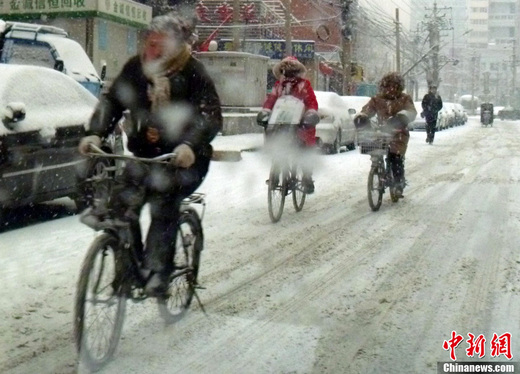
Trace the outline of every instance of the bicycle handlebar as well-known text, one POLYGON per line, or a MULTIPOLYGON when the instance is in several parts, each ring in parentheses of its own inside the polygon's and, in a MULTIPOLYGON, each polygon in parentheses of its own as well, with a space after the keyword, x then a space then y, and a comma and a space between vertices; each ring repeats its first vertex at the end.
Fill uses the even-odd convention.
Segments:
POLYGON ((115 159, 126 160, 137 161, 145 163, 150 163, 169 164, 171 159, 174 159, 178 155, 175 153, 168 153, 152 158, 146 158, 127 155, 120 155, 108 153, 103 150, 97 146, 91 143, 89 146, 93 152, 86 153, 87 156, 96 157, 102 157, 115 159))

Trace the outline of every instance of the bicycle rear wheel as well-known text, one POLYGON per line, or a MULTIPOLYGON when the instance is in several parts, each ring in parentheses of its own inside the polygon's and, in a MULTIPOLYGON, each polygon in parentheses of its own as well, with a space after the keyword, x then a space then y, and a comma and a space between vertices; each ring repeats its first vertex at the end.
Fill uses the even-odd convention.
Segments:
POLYGON ((296 211, 297 212, 301 211, 304 205, 306 197, 306 193, 304 192, 302 183, 303 173, 301 166, 294 166, 291 175, 291 179, 292 195, 293 205, 296 211))
POLYGON ((90 247, 84 260, 77 286, 74 314, 74 331, 75 341, 80 359, 92 371, 98 370, 110 360, 116 349, 121 335, 126 307, 126 294, 122 289, 121 274, 116 274, 116 253, 118 245, 118 239, 111 234, 105 233, 96 238, 90 247))
POLYGON ((380 173, 379 167, 373 166, 370 170, 368 178, 367 190, 368 192, 368 201, 372 211, 378 211, 382 203, 383 189, 383 184, 380 173))
POLYGON ((174 270, 172 274, 168 291, 166 297, 161 297, 157 298, 159 311, 162 318, 169 324, 173 323, 181 319, 189 308, 194 296, 200 262, 200 258, 203 247, 203 233, 200 219, 197 213, 194 209, 189 208, 181 212, 178 223, 178 228, 177 237, 175 245, 174 270))
POLYGON ((273 165, 270 172, 268 184, 268 209, 270 218, 273 223, 278 222, 282 216, 285 200, 287 193, 288 188, 287 184, 287 180, 284 174, 283 169, 273 165))

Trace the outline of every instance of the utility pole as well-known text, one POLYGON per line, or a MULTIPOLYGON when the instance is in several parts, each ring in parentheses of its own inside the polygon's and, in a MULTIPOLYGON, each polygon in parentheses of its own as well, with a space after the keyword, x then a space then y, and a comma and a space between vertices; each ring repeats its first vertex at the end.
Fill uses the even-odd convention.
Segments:
MULTIPOLYGON (((417 72, 415 66, 414 66, 410 69, 411 71, 411 91, 410 93, 416 102, 418 99, 418 85, 417 72)), ((420 33, 419 29, 419 25, 417 25, 417 30, 415 31, 415 35, 413 39, 413 61, 417 61, 419 58, 419 48, 420 38, 419 33, 420 33)))
POLYGON ((343 71, 343 95, 349 95, 351 78, 351 49, 353 22, 353 18, 352 6, 353 0, 342 0, 342 7, 341 16, 342 26, 341 30, 342 38, 342 55, 341 55, 343 71))
POLYGON ((474 51, 473 54, 471 58, 472 64, 471 85, 471 114, 475 114, 476 110, 475 99, 474 100, 475 92, 475 76, 478 76, 480 73, 480 68, 477 73, 477 62, 480 66, 480 56, 477 56, 474 51))
POLYGON ((483 73, 483 93, 484 95, 483 100, 485 100, 487 102, 491 101, 490 100, 490 73, 491 72, 487 71, 483 73))
POLYGON ((496 83, 495 88, 496 86, 496 90, 494 102, 498 104, 500 101, 499 91, 500 83, 500 63, 498 63, 497 66, 496 83))
POLYGON ((396 28, 396 72, 400 72, 401 67, 400 58, 400 33, 399 12, 399 8, 396 8, 395 11, 396 22, 395 20, 396 28))
POLYGON ((291 18, 291 0, 282 0, 282 4, 284 9, 285 27, 285 56, 292 56, 292 41, 291 18))
POLYGON ((239 27, 240 23, 240 0, 233 0, 233 14, 232 18, 233 22, 233 33, 232 31, 233 39, 233 50, 235 51, 239 51, 240 49, 240 31, 239 27))
POLYGON ((512 65, 512 85, 511 91, 512 89, 511 96, 510 105, 512 105, 516 109, 518 105, 516 95, 516 44, 516 40, 517 39, 513 40, 513 44, 512 65))
POLYGON ((439 65, 439 61, 440 31, 449 29, 446 25, 444 18, 445 14, 439 15, 439 11, 451 9, 451 7, 438 8, 435 0, 434 5, 432 10, 432 14, 427 24, 429 34, 430 46, 433 49, 431 57, 431 83, 436 84, 438 87, 440 82, 439 75, 440 69, 439 65))

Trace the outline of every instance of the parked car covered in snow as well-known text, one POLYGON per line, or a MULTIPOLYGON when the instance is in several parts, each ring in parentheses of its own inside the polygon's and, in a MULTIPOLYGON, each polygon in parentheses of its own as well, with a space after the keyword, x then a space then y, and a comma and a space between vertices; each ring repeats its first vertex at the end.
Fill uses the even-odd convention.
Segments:
POLYGON ((467 113, 462 105, 463 104, 455 103, 454 102, 454 107, 456 114, 457 125, 463 125, 467 122, 468 118, 467 113))
POLYGON ((422 102, 420 101, 414 101, 414 105, 416 110, 418 114, 414 120, 408 124, 409 131, 410 130, 425 130, 426 128, 426 122, 425 118, 420 115, 423 111, 422 106, 422 102))
POLYGON ((349 110, 342 99, 337 93, 333 92, 315 91, 318 104, 318 113, 320 117, 320 121, 316 128, 316 133, 317 143, 319 147, 328 153, 335 153, 339 152, 341 146, 345 146, 350 150, 355 149, 356 137, 355 127, 353 122, 354 112, 349 110))
POLYGON ((82 46, 77 42, 69 38, 67 33, 64 29, 52 26, 18 22, 6 22, 0 19, 0 64, 32 65, 46 67, 60 71, 74 79, 92 93, 96 98, 100 96, 106 71, 105 65, 99 75, 82 46))
MULTIPOLYGON (((105 169, 107 162, 98 160, 88 161, 77 152, 78 141, 84 136, 89 119, 98 101, 92 94, 70 77, 53 69, 34 66, 0 64, 0 213, 3 208, 30 204, 68 196, 75 200, 79 208, 83 208, 88 202, 82 194, 88 190, 88 186, 82 182, 85 178, 105 169)), ((105 149, 110 151, 111 147, 105 144, 105 149)))
POLYGON ((438 113, 437 126, 437 130, 444 130, 454 126, 456 120, 455 117, 455 113, 453 108, 452 103, 443 102, 443 106, 442 108, 438 113))
POLYGON ((368 103, 371 98, 372 97, 366 96, 341 96, 341 98, 345 104, 346 108, 349 109, 353 109, 358 113, 361 111, 362 107, 368 103))
POLYGON ((507 106, 501 110, 498 111, 498 117, 502 120, 516 120, 520 119, 520 110, 516 109, 511 106, 507 106))

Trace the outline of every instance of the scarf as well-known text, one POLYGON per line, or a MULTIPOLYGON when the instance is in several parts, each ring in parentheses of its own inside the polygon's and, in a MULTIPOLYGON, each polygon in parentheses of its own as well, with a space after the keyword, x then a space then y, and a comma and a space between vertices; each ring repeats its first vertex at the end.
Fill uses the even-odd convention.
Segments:
POLYGON ((151 64, 151 68, 147 68, 144 62, 142 60, 143 72, 149 81, 147 89, 147 94, 149 99, 152 104, 151 109, 152 113, 157 112, 161 107, 170 102, 171 95, 170 78, 172 75, 183 69, 191 56, 191 50, 190 46, 186 44, 182 48, 175 56, 165 59, 161 59, 151 64))

